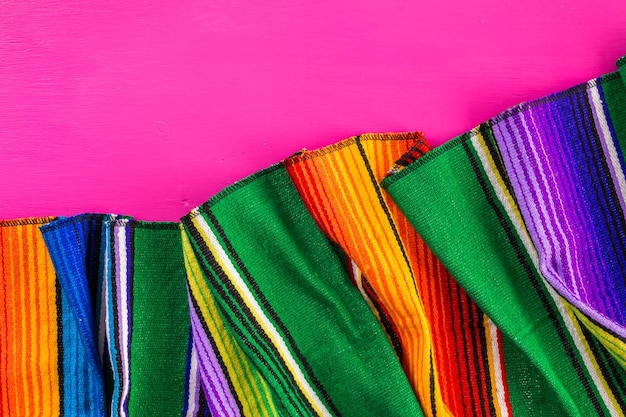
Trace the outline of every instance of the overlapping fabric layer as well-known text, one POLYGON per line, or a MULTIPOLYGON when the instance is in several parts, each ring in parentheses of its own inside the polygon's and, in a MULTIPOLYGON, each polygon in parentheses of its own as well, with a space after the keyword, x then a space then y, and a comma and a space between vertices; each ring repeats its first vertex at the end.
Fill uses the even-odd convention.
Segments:
POLYGON ((203 307, 201 298, 211 294, 231 333, 245 355, 245 359, 259 371, 254 375, 265 382, 257 389, 269 389, 274 400, 273 408, 279 415, 342 416, 379 415, 414 416, 422 413, 389 343, 371 311, 353 286, 342 259, 316 226, 283 166, 278 164, 228 188, 183 219, 192 250, 188 257, 195 257, 199 270, 190 284, 193 302, 199 304, 196 313, 203 328, 212 318, 203 307))
POLYGON ((557 416, 563 413, 546 381, 508 337, 502 335, 495 325, 468 296, 433 254, 380 184, 390 167, 397 161, 396 170, 430 151, 421 134, 362 135, 318 151, 304 152, 284 162, 305 203, 324 232, 345 251, 349 258, 353 281, 378 317, 397 353, 426 415, 443 415, 506 416, 540 408, 549 409, 557 416))
POLYGON ((84 332, 92 333, 92 327, 81 321, 79 316, 74 314, 74 300, 71 288, 64 286, 57 280, 54 267, 39 229, 40 225, 49 222, 53 218, 42 218, 0 222, 0 224, 0 310, 0 415, 10 417, 15 416, 62 415, 101 416, 105 412, 104 393, 104 384, 100 362, 86 342, 84 332))
POLYGON ((623 80, 619 73, 614 73, 566 91, 511 109, 426 155, 383 182, 388 191, 429 245, 474 300, 527 355, 554 388, 570 415, 623 415, 626 397, 624 365, 624 339, 620 330, 622 322, 624 276, 620 271, 620 263, 626 249, 622 242, 624 189, 622 185, 624 162, 622 151, 626 135, 623 103, 626 96, 623 80))
POLYGON ((626 167, 626 92, 621 61, 619 71, 564 91, 508 110, 432 151, 421 133, 361 135, 316 151, 303 151, 220 192, 177 223, 141 222, 125 216, 92 214, 71 217, 10 220, 0 224, 0 416, 360 416, 622 416, 626 414, 626 167))

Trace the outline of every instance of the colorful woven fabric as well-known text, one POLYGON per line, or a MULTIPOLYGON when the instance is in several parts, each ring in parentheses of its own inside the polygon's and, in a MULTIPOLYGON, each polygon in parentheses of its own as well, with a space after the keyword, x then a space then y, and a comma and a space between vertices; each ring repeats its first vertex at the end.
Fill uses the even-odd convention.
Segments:
POLYGON ((551 407, 557 416, 560 409, 543 396, 538 397, 523 385, 549 389, 524 356, 507 340, 503 341, 501 333, 460 287, 430 250, 379 184, 396 160, 400 166, 407 165, 430 150, 421 133, 411 134, 368 134, 348 139, 338 144, 316 151, 305 151, 285 161, 289 173, 308 208, 324 233, 344 250, 350 259, 353 280, 378 317, 394 346, 425 413, 429 415, 472 415, 497 416, 522 415, 531 409, 551 407), (524 373, 507 372, 505 365, 508 361, 527 366, 524 373), (504 345, 508 355, 504 357, 504 345))
POLYGON ((199 299, 208 291, 214 299, 229 331, 258 373, 265 383, 258 386, 259 391, 269 386, 275 409, 281 415, 408 416, 421 415, 420 408, 390 345, 370 309, 351 283, 345 267, 337 253, 314 223, 283 166, 276 165, 226 189, 182 220, 200 271, 190 282, 192 297, 198 305, 197 314, 203 327, 209 328, 212 318, 199 299), (205 290, 196 290, 193 286, 204 286, 205 290))
POLYGON ((275 404, 270 388, 256 366, 247 357, 231 333, 205 280, 199 263, 193 252, 189 238, 183 233, 183 250, 188 279, 191 322, 194 343, 197 347, 200 373, 213 417, 222 416, 278 416, 280 405, 275 404))
POLYGON ((196 350, 191 338, 185 274, 179 224, 142 222, 110 215, 83 215, 60 219, 41 228, 50 251, 61 285, 71 290, 71 299, 85 339, 85 354, 102 364, 108 375, 107 415, 118 416, 161 416, 170 415, 193 416, 208 413, 200 383, 196 350))
POLYGON ((622 167, 621 142, 624 137, 624 110, 620 108, 626 97, 622 78, 614 73, 569 90, 512 109, 427 154, 385 180, 383 184, 424 239, 477 304, 529 358, 553 388, 568 416, 623 415, 626 403, 626 375, 619 363, 623 363, 624 342, 608 323, 619 323, 620 308, 601 318, 593 314, 607 309, 601 303, 611 303, 619 307, 623 301, 622 275, 615 273, 618 258, 623 256, 624 247, 620 240, 622 216, 619 184, 622 167), (596 286, 605 286, 602 302, 598 302, 596 286))
POLYGON ((81 306, 75 303, 74 294, 79 288, 66 285, 60 285, 38 226, 48 223, 53 218, 40 218, 0 222, 0 229, 0 344, 0 416, 101 416, 105 415, 104 388, 101 363, 93 354, 90 343, 93 335, 81 320, 81 306))
POLYGON ((157 223, 143 222, 126 219, 106 221, 103 246, 106 272, 104 284, 108 345, 114 377, 111 412, 113 416, 144 416, 195 415, 201 411, 203 398, 201 393, 196 362, 197 357, 191 337, 185 273, 179 227, 178 223, 157 223))

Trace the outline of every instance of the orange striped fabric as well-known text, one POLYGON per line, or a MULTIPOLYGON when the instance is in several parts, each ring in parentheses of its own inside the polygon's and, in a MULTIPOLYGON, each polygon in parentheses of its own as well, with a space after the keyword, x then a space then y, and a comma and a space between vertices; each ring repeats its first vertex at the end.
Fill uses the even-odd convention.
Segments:
POLYGON ((57 323, 59 319, 57 314, 58 292, 56 277, 54 269, 38 227, 53 219, 49 218, 32 219, 0 222, 0 413, 3 417, 16 416, 55 416, 61 414, 61 396, 60 391, 58 349, 59 344, 57 323))
POLYGON ((459 286, 425 244, 386 192, 380 188, 380 183, 394 162, 405 165, 429 150, 421 132, 405 134, 369 134, 351 138, 332 146, 315 151, 304 151, 285 161, 285 165, 304 201, 319 226, 329 238, 341 247, 349 259, 354 282, 368 302, 386 330, 426 415, 511 415, 511 409, 505 375, 500 332, 459 286))

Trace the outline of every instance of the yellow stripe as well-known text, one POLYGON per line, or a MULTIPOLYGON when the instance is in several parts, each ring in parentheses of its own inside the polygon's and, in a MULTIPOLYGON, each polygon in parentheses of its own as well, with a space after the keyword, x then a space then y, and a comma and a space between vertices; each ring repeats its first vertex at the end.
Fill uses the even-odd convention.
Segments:
MULTIPOLYGON (((30 317, 29 330, 30 334, 29 338, 30 346, 30 358, 38 358, 40 354, 40 345, 38 342, 38 336, 41 331, 37 323, 37 317, 40 313, 39 308, 31 312, 30 317)), ((37 258, 35 249, 33 232, 38 232, 31 227, 24 241, 26 250, 26 259, 25 265, 28 269, 27 276, 34 277, 37 269, 35 263, 37 258)), ((32 406, 36 415, 39 415, 41 406, 41 396, 40 398, 41 381, 35 380, 32 387, 32 397, 33 401, 32 406)), ((37 296, 35 280, 29 279, 28 301, 34 302, 37 296)))
POLYGON ((602 373, 594 355, 586 339, 583 334, 578 321, 571 306, 562 296, 561 298, 565 306, 565 311, 571 319, 584 348, 588 355, 591 363, 596 373, 600 376, 599 381, 606 392, 611 403, 614 409, 620 416, 624 416, 624 414, 616 400, 614 395, 602 373))
POLYGON ((247 361, 243 360, 232 360, 245 356, 239 345, 235 343, 228 333, 208 287, 202 278, 202 273, 186 233, 182 233, 182 239, 186 270, 189 278, 188 280, 192 294, 200 309, 202 317, 209 328, 210 336, 214 341, 217 349, 227 370, 228 374, 235 377, 233 385, 243 408, 242 413, 247 416, 269 416, 278 415, 266 382, 259 374, 257 370, 252 370, 247 361), (250 384, 254 380, 260 385, 250 384), (263 402, 267 407, 262 407, 263 402))
POLYGON ((603 328, 592 321, 587 316, 574 306, 571 304, 567 303, 574 312, 576 316, 590 332, 594 335, 613 357, 617 360, 620 365, 626 369, 626 346, 624 341, 608 332, 603 328))
POLYGON ((486 344, 489 368, 489 377, 492 381, 491 388, 493 401, 492 402, 496 410, 496 415, 499 416, 503 415, 503 412, 500 406, 500 402, 498 401, 497 386, 498 382, 496 378, 495 371, 495 364, 493 358, 494 357, 493 346, 494 341, 491 335, 489 320, 488 315, 483 315, 483 323, 484 331, 486 338, 486 344))
POLYGON ((285 343, 280 336, 276 329, 272 327, 271 323, 264 313, 256 300, 249 290, 228 258, 228 256, 221 247, 215 236, 211 238, 207 233, 212 233, 208 224, 201 216, 195 216, 192 221, 204 242, 211 252, 228 278, 230 282, 235 288, 261 328, 277 349, 292 376, 292 379, 300 389, 301 392, 305 395, 317 414, 330 417, 331 415, 315 392, 298 366, 285 343), (211 242, 212 238, 216 241, 215 245, 211 242))

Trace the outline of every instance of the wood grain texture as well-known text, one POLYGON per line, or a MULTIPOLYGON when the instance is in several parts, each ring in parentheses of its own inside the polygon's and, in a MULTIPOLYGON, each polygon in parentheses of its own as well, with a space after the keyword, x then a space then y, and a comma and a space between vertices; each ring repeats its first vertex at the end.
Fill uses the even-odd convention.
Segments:
POLYGON ((124 213, 151 220, 174 220, 233 181, 278 161, 301 148, 316 148, 362 132, 422 130, 437 145, 516 103, 544 95, 613 70, 615 60, 626 53, 626 4, 623 0, 591 1, 500 0, 384 1, 181 1, 107 2, 25 1, 0 1, 0 218, 68 214, 89 211, 124 213))

